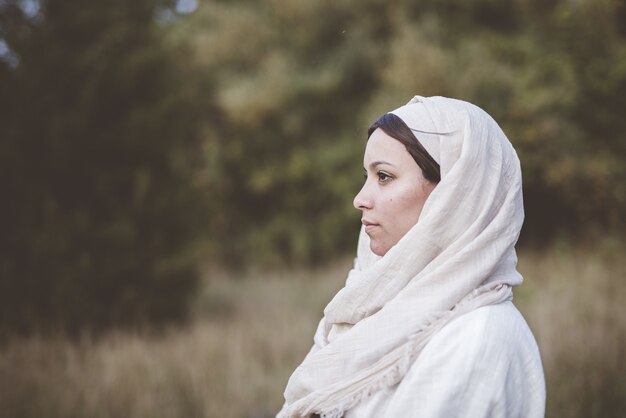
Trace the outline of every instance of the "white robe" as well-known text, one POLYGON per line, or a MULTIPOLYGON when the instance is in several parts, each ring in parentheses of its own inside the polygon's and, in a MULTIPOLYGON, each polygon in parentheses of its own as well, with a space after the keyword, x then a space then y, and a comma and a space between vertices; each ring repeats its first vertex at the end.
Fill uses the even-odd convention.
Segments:
POLYGON ((400 383, 375 393, 345 413, 344 418, 394 417, 439 418, 464 417, 468 418, 499 417, 539 418, 544 417, 545 405, 545 386, 542 365, 536 342, 522 315, 510 301, 501 304, 482 307, 455 319, 434 336, 425 347, 400 383))

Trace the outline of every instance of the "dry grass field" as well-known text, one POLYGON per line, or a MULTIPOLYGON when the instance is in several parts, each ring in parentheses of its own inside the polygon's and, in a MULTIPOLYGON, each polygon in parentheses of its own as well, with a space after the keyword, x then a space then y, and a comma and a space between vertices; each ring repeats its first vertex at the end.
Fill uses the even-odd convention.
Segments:
MULTIPOLYGON (((248 274, 244 277, 234 277, 227 274, 208 274, 206 283, 194 306, 194 322, 183 329, 173 329, 162 335, 113 333, 97 340, 86 337, 76 342, 60 338, 53 339, 31 338, 12 341, 0 348, 0 417, 54 418, 225 417, 257 418, 272 417, 280 406, 286 379, 310 346, 313 332, 325 304, 341 286, 350 263, 346 261, 316 271, 248 274)), ((525 315, 539 342, 548 384, 548 417, 626 417, 626 262, 621 255, 621 248, 608 246, 604 249, 587 251, 555 248, 547 252, 521 252, 519 266, 527 281, 516 292, 516 303, 525 315)))

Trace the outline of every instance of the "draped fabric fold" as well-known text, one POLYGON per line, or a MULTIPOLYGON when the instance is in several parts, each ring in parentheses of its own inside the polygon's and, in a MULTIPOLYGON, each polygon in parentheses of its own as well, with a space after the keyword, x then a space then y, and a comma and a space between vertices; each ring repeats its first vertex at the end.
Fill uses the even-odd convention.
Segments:
POLYGON ((374 256, 369 247, 369 237, 361 230, 355 265, 348 275, 345 285, 326 307, 314 338, 313 348, 290 378, 285 393, 285 403, 277 417, 307 417, 317 413, 323 417, 337 417, 376 391, 399 382, 432 336, 454 318, 482 306, 496 304, 512 298, 512 288, 523 281, 516 269, 515 247, 523 221, 522 191, 520 164, 514 149, 496 122, 480 108, 466 102, 440 97, 415 97, 406 105, 391 112, 402 118, 431 155, 441 164, 441 180, 430 195, 415 226, 382 257, 374 256))

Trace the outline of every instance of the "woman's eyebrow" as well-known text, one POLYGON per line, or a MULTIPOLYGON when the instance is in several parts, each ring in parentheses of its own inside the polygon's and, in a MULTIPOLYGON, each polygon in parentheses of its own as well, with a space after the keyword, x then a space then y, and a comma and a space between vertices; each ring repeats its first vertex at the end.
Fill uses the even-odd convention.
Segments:
POLYGON ((381 160, 377 161, 375 161, 370 164, 370 169, 372 169, 380 165, 388 165, 394 167, 395 167, 395 165, 389 162, 381 160))

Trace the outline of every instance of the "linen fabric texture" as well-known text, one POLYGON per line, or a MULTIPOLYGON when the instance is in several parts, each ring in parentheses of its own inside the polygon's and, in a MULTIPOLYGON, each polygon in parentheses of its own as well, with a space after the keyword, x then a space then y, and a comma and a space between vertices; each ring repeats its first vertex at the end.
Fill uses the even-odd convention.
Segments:
POLYGON ((447 324, 428 342, 407 373, 398 384, 377 391, 344 413, 344 418, 384 417, 421 418, 534 418, 545 417, 545 384, 542 366, 536 342, 523 317, 510 301, 498 304, 485 306, 458 317, 447 324))
MULTIPOLYGON (((514 248, 523 222, 522 181, 519 160, 512 146, 496 122, 483 110, 467 102, 448 98, 415 96, 408 104, 392 112, 403 120, 434 159, 440 164, 441 180, 426 201, 417 223, 382 258, 373 254, 369 246, 369 237, 361 230, 354 268, 349 272, 345 285, 326 307, 314 337, 313 347, 289 379, 284 395, 286 400, 277 418, 320 416, 326 418, 339 418, 352 408, 397 386, 405 377, 429 342, 451 321, 480 308, 503 303, 512 300, 512 287, 522 283, 522 277, 516 270, 517 259, 514 248)), ((417 410, 406 416, 420 416, 417 410)), ((386 416, 380 411, 375 416, 386 416)))

